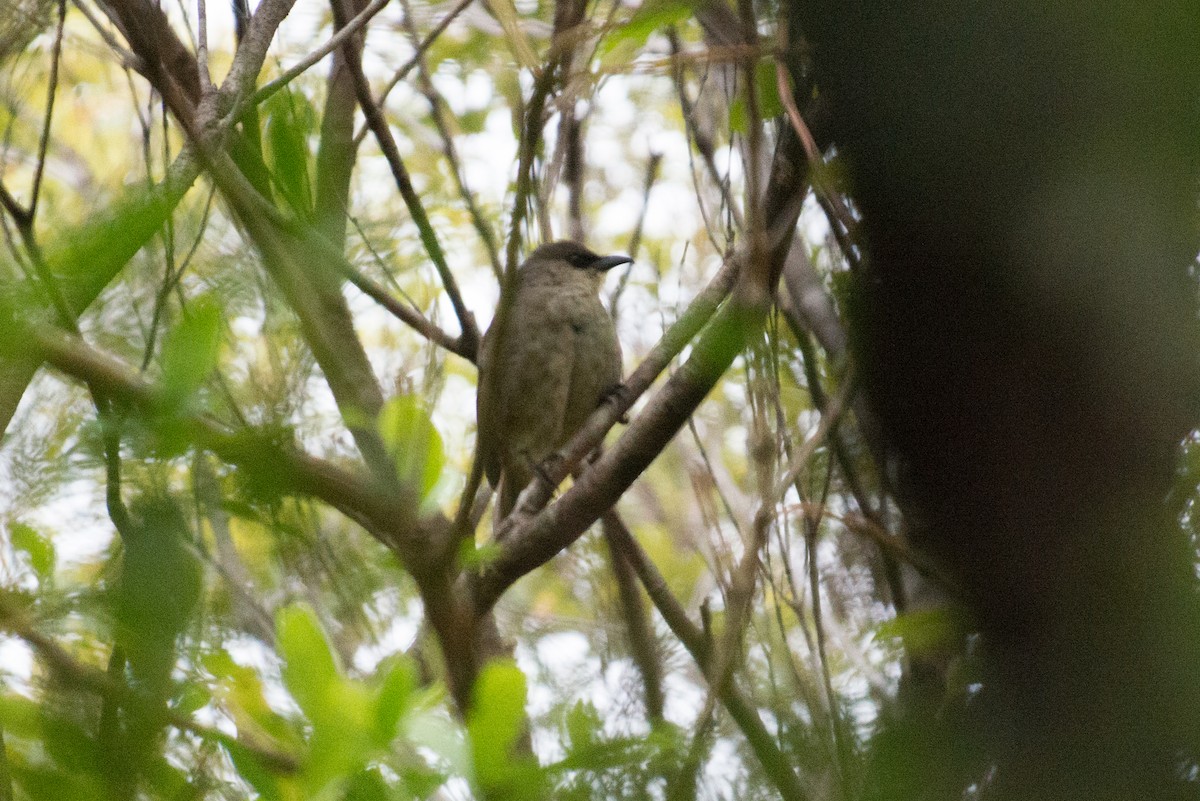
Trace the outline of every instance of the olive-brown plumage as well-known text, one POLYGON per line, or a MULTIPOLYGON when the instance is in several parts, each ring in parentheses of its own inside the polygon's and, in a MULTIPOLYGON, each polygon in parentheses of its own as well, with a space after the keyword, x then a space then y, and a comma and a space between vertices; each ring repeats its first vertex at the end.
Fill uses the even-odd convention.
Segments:
POLYGON ((518 269, 512 302, 502 333, 494 321, 482 341, 479 362, 479 389, 477 400, 479 455, 490 483, 499 490, 498 518, 506 516, 539 465, 574 434, 621 379, 621 352, 613 320, 597 296, 607 269, 632 261, 626 256, 600 256, 573 242, 561 241, 539 246, 518 269))

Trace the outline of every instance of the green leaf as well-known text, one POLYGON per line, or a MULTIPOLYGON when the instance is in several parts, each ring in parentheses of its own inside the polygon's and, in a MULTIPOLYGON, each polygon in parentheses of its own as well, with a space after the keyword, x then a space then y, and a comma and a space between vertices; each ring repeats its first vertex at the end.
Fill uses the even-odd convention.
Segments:
POLYGON ((203 586, 202 568, 188 544, 191 534, 184 512, 172 497, 163 493, 152 492, 133 498, 129 505, 130 525, 124 533, 121 568, 114 595, 118 640, 125 649, 131 670, 146 691, 165 697, 171 670, 175 662, 177 638, 186 628, 198 604, 203 586))
POLYGON ((205 296, 196 300, 189 308, 189 313, 170 333, 164 343, 162 354, 162 383, 164 398, 169 407, 177 408, 183 405, 200 387, 217 365, 222 337, 222 318, 220 310, 211 297, 205 296))
POLYGON ((41 745, 57 764, 81 773, 98 773, 101 765, 100 756, 95 741, 78 724, 57 715, 47 714, 43 720, 43 733, 41 745))
POLYGON ((259 756, 243 746, 236 739, 230 738, 222 741, 239 776, 251 786, 264 801, 278 801, 283 798, 280 779, 269 769, 265 766, 259 756))
POLYGON ((775 60, 762 60, 756 66, 756 93, 758 101, 760 114, 763 120, 769 120, 784 114, 784 108, 779 92, 779 86, 775 60))
POLYGON ((403 395, 390 400, 380 413, 378 425, 380 433, 394 460, 399 480, 417 491, 421 499, 426 499, 438 480, 445 463, 444 448, 442 440, 425 409, 415 396, 403 395))
POLYGON ((208 688, 196 683, 190 682, 183 685, 179 694, 172 706, 172 710, 178 715, 189 716, 205 706, 213 700, 208 688))
POLYGON ((49 243, 45 257, 49 271, 58 277, 64 294, 77 313, 87 307, 134 255, 158 232, 184 196, 198 173, 198 168, 191 168, 180 172, 149 192, 144 186, 131 187, 109 207, 92 211, 86 224, 64 230, 59 229, 49 243))
POLYGON ((478 545, 472 540, 468 539, 460 547, 458 552, 460 563, 464 569, 477 569, 485 567, 499 556, 502 550, 499 543, 489 541, 478 545))
POLYGON ((457 724, 441 711, 435 708, 435 704, 441 702, 440 698, 436 700, 431 699, 425 707, 416 710, 402 720, 403 735, 414 746, 422 747, 437 755, 438 759, 446 764, 451 774, 465 775, 470 772, 471 761, 470 746, 457 724))
POLYGON ((458 116, 457 121, 458 126, 464 134, 476 134, 481 133, 485 130, 487 119, 490 113, 490 109, 486 108, 475 109, 469 110, 458 116))
POLYGON ((98 776, 71 769, 55 770, 36 764, 29 767, 16 767, 13 771, 14 785, 21 789, 19 797, 39 801, 95 801, 95 799, 111 797, 111 785, 106 785, 98 776))
POLYGON ((35 529, 26 524, 15 522, 9 525, 9 532, 12 545, 16 550, 24 552, 28 557, 30 565, 41 581, 45 581, 53 576, 56 562, 56 552, 52 542, 35 529))
POLYGON ((481 672, 473 689, 473 703, 468 724, 468 736, 471 744, 476 780, 486 795, 514 799, 541 797, 545 776, 531 757, 518 758, 515 747, 525 725, 526 684, 524 675, 512 660, 497 660, 487 664, 481 672))
POLYGON ((876 630, 879 637, 887 639, 899 639, 911 655, 927 655, 940 653, 954 649, 969 627, 967 618, 961 610, 953 607, 915 610, 898 615, 894 618, 879 625, 876 630))
POLYGON ((394 797, 387 783, 377 769, 369 769, 356 774, 350 779, 343 797, 343 801, 391 801, 394 797))
POLYGON ((301 778, 308 797, 317 797, 329 788, 338 785, 354 772, 362 770, 376 753, 373 737, 372 717, 374 710, 373 699, 361 683, 336 677, 316 705, 310 705, 313 732, 308 749, 309 758, 301 778))
POLYGON ((13 693, 0 697, 0 721, 8 737, 13 735, 27 739, 32 739, 41 735, 42 718, 45 713, 45 707, 41 704, 13 693))
POLYGON ((395 661, 386 672, 375 698, 375 732, 377 744, 385 748, 397 735, 400 721, 411 703, 413 692, 417 685, 416 668, 409 659, 401 658, 395 661))
POLYGON ((289 725, 266 701, 265 690, 261 678, 253 668, 237 664, 226 650, 222 649, 205 654, 202 658, 203 665, 217 680, 215 692, 225 708, 231 712, 235 720, 249 720, 251 726, 260 728, 277 741, 288 744, 299 744, 300 740, 289 725))
POLYGON ((565 724, 571 748, 576 749, 586 748, 594 744, 597 739, 597 734, 602 731, 602 722, 593 704, 586 704, 582 701, 577 701, 567 714, 565 724))
POLYGON ((267 149, 273 182, 287 203, 302 219, 311 220, 313 216, 312 185, 309 175, 308 138, 314 128, 315 112, 302 95, 286 89, 277 93, 265 105, 266 115, 265 128, 267 149))
MULTIPOLYGON (((779 116, 785 112, 778 90, 778 83, 774 61, 764 60, 755 65, 755 94, 760 120, 765 121, 779 116)), ((740 92, 730 105, 729 112, 729 124, 733 131, 743 134, 748 132, 749 118, 745 95, 740 92)))
POLYGON ((294 604, 278 611, 276 621, 278 650, 285 662, 282 673, 284 683, 300 707, 310 719, 324 718, 328 699, 339 678, 339 672, 334 654, 314 611, 306 605, 294 604))
POLYGON ((600 55, 607 55, 620 45, 628 43, 639 47, 645 44, 650 35, 658 29, 685 21, 693 16, 695 0, 646 0, 637 9, 627 23, 615 27, 608 35, 599 49, 600 55))

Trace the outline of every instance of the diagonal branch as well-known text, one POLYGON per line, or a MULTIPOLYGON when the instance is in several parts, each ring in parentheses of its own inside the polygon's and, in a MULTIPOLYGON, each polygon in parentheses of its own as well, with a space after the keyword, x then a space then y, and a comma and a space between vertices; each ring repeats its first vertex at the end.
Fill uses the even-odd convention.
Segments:
MULTIPOLYGON (((77 231, 60 231, 58 249, 48 249, 45 255, 46 268, 60 287, 67 304, 76 316, 89 306, 132 257, 158 230, 163 220, 175 209, 199 174, 199 165, 192 148, 185 148, 168 169, 162 181, 148 191, 140 189, 108 210, 96 213, 92 222, 77 231)), ((7 353, 0 357, 0 431, 6 429, 38 365, 38 361, 7 353)))
MULTIPOLYGON (((147 72, 233 208, 237 218, 263 256, 263 262, 301 322, 302 334, 312 350, 364 459, 378 479, 395 482, 394 467, 372 422, 383 403, 383 396, 362 345, 355 332, 346 302, 333 276, 308 268, 314 249, 323 254, 333 249, 305 226, 293 225, 258 193, 246 174, 226 154, 213 146, 207 131, 218 126, 213 105, 207 102, 199 119, 186 99, 173 102, 171 88, 179 85, 157 59, 160 44, 149 40, 145 20, 134 19, 130 44, 144 61, 158 65, 147 72)), ((295 0, 263 0, 251 20, 218 99, 235 106, 258 74, 275 31, 295 0)), ((129 15, 140 0, 109 0, 129 15)), ((174 37, 163 17, 163 37, 174 37)), ((243 150, 251 170, 258 163, 243 150)), ((237 118, 236 108, 226 119, 237 118)))
MULTIPOLYGON (((418 61, 455 19, 476 0, 460 0, 453 9, 447 13, 416 47, 415 51, 408 61, 395 72, 379 94, 376 103, 381 109, 385 106, 387 98, 391 92, 417 65, 418 61)), ((365 125, 354 135, 354 142, 356 146, 364 139, 369 127, 365 125)))
POLYGON ((260 104, 342 45, 358 32, 376 15, 386 7, 390 0, 373 0, 370 4, 344 25, 323 44, 283 73, 257 90, 249 102, 254 105, 260 104))
MULTIPOLYGON (((421 240, 441 279, 459 322, 464 345, 472 354, 478 346, 479 332, 473 316, 467 308, 424 207, 413 185, 381 108, 375 102, 362 67, 361 55, 355 48, 343 46, 346 62, 354 79, 356 94, 369 126, 391 170, 398 189, 420 234, 421 240)), ((340 4, 333 3, 335 18, 341 15, 340 4)))
POLYGON ((460 196, 484 247, 496 278, 501 279, 503 272, 497 250, 495 234, 490 224, 486 219, 468 184, 445 113, 447 105, 433 83, 415 27, 410 2, 402 0, 404 11, 404 24, 416 52, 413 58, 418 67, 417 86, 429 103, 431 117, 442 141, 443 153, 449 165, 460 196))
MULTIPOLYGON (((137 690, 114 680, 105 672, 77 660, 50 638, 35 629, 25 615, 15 608, 11 601, 3 600, 0 604, 0 628, 24 640, 57 677, 72 687, 108 698, 123 698, 143 700, 143 695, 137 690)), ((243 737, 239 738, 198 723, 188 716, 168 709, 165 714, 167 723, 179 730, 189 732, 203 738, 227 745, 234 744, 252 753, 273 770, 283 774, 292 774, 300 768, 297 759, 284 751, 278 745, 258 742, 243 737)))
POLYGON ((30 225, 36 215, 44 171, 51 126, 59 80, 58 80, 61 58, 66 9, 65 0, 59 0, 59 12, 54 41, 52 48, 51 61, 43 125, 38 144, 37 158, 28 207, 30 225))
POLYGON ((6 348, 19 349, 26 358, 44 360, 66 374, 83 381, 110 397, 154 415, 170 413, 186 425, 188 434, 195 443, 210 450, 229 463, 297 493, 316 497, 363 525, 365 529, 404 558, 413 556, 420 565, 422 549, 427 549, 428 539, 414 515, 415 501, 410 491, 388 486, 277 441, 270 434, 252 429, 232 429, 204 414, 180 412, 168 403, 159 389, 122 362, 57 329, 30 325, 10 317, 5 320, 6 348))
MULTIPOLYGON (((664 578, 637 541, 624 527, 605 528, 638 577, 655 607, 671 630, 687 650, 708 680, 714 683, 713 647, 706 633, 689 618, 686 611, 671 592, 664 578)), ((775 738, 770 734, 751 701, 731 679, 711 685, 769 777, 786 801, 802 801, 809 797, 793 769, 790 759, 781 752, 775 738)))
MULTIPOLYGON (((794 137, 784 137, 779 145, 763 202, 764 240, 760 248, 752 241, 750 251, 760 253, 765 264, 755 265, 749 281, 741 268, 749 255, 744 248, 733 256, 729 266, 739 277, 732 296, 716 314, 695 345, 691 356, 657 393, 611 449, 607 450, 555 504, 528 518, 528 503, 543 504, 554 486, 566 476, 557 472, 564 464, 547 471, 552 484, 535 477, 531 499, 522 499, 499 556, 465 579, 479 614, 487 610, 510 585, 573 543, 622 494, 665 447, 724 374, 752 332, 758 330, 766 316, 772 287, 777 282, 803 201, 808 169, 794 137)), ((616 393, 589 421, 563 451, 566 464, 577 454, 586 454, 631 404, 628 390, 616 393)), ((645 380, 640 367, 634 378, 645 380)), ((691 337, 677 344, 680 349, 691 337)))

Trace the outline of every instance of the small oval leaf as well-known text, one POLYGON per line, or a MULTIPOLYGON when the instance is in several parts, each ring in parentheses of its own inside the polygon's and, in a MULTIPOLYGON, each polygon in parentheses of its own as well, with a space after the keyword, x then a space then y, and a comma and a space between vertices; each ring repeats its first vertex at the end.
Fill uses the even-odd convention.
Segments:
POLYGON ((203 296, 190 305, 188 315, 171 331, 163 345, 162 358, 162 385, 164 400, 169 407, 177 408, 183 405, 200 387, 217 365, 222 337, 222 315, 216 303, 208 296, 203 296))
POLYGON ((16 550, 24 552, 27 556, 31 567, 40 580, 44 581, 53 576, 56 562, 56 553, 53 543, 34 528, 24 523, 14 522, 9 525, 9 532, 12 545, 16 550))
POLYGON ((427 412, 414 396, 404 395, 390 400, 380 413, 378 425, 379 431, 393 458, 399 480, 417 491, 420 498, 425 499, 437 483, 445 463, 444 446, 441 438, 427 412))
POLYGON ((285 685, 300 707, 309 718, 322 717, 328 695, 338 681, 339 672, 334 654, 314 610, 303 604, 294 604, 279 611, 276 618, 277 638, 277 649, 284 660, 282 676, 285 685))

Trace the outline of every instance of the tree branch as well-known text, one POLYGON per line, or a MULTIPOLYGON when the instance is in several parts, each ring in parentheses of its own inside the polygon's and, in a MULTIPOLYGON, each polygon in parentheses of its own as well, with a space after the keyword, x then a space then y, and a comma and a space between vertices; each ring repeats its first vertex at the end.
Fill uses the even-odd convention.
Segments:
MULTIPOLYGON (((390 93, 417 65, 418 61, 435 41, 462 12, 476 0, 460 0, 453 9, 446 14, 443 18, 417 46, 414 53, 406 63, 395 72, 378 96, 376 103, 381 108, 385 107, 387 98, 390 93)), ((370 127, 364 124, 360 130, 355 134, 354 141, 356 145, 360 144, 370 127)))
POLYGON ((433 83, 424 56, 424 50, 419 41, 412 14, 411 5, 407 0, 401 0, 405 10, 404 24, 415 49, 413 59, 418 67, 418 88, 430 103, 430 114, 442 141, 443 152, 450 166, 457 188, 473 224, 483 244, 494 274, 499 281, 502 277, 503 269, 499 259, 495 234, 490 224, 484 216, 467 182, 445 114, 446 104, 433 83))
MULTIPOLYGON (((453 274, 446 262, 444 253, 400 155, 397 145, 380 107, 376 104, 362 68, 361 55, 352 48, 343 47, 347 64, 354 79, 356 94, 361 108, 383 154, 390 167, 397 186, 413 220, 420 233, 421 240, 440 277, 460 324, 463 346, 472 354, 479 345, 479 332, 473 316, 467 308, 453 274)), ((335 16, 340 15, 339 7, 334 4, 335 16)))
POLYGON ((414 571, 423 563, 420 553, 428 548, 429 537, 415 517, 416 500, 409 491, 384 486, 365 475, 350 471, 275 440, 270 433, 249 429, 231 429, 204 414, 180 412, 169 405, 158 388, 118 360, 57 329, 28 325, 9 316, 4 327, 8 333, 6 348, 19 351, 27 358, 44 360, 66 374, 83 381, 116 400, 133 405, 151 415, 170 414, 186 425, 188 436, 196 443, 249 473, 298 493, 316 497, 363 525, 366 530, 405 558, 415 557, 414 571))
MULTIPOLYGON (((708 680, 713 683, 712 644, 702 629, 691 621, 683 607, 671 592, 665 580, 637 541, 625 528, 612 529, 613 540, 633 568, 651 600, 671 630, 684 646, 708 680)), ((810 796, 802 786, 789 760, 780 750, 775 740, 766 729, 753 704, 731 679, 717 685, 711 685, 749 744, 769 778, 786 801, 802 801, 810 796)))
MULTIPOLYGON (((50 638, 35 630, 24 614, 15 609, 10 601, 3 599, 0 603, 0 627, 25 641, 58 678, 71 686, 103 697, 145 701, 143 694, 128 686, 115 681, 103 671, 78 661, 50 638)), ((205 726, 180 713, 168 709, 164 711, 164 720, 176 729, 189 732, 205 739, 225 744, 234 744, 252 753, 273 771, 285 774, 295 773, 300 767, 297 759, 274 744, 259 743, 243 738, 239 739, 216 729, 205 726)))
POLYGON ((257 90, 249 102, 254 105, 260 104, 335 50, 342 46, 353 36, 365 27, 366 23, 386 7, 390 0, 373 0, 370 4, 344 25, 326 42, 283 73, 257 90))
MULTIPOLYGON (((481 609, 487 609, 511 583, 569 545, 617 498, 662 450, 727 369, 750 331, 762 322, 770 296, 765 287, 743 292, 719 312, 694 348, 693 355, 652 400, 610 451, 606 452, 554 506, 528 518, 547 503, 553 491, 596 445, 686 344, 702 329, 738 278, 745 251, 730 259, 712 282, 664 336, 622 388, 608 399, 564 448, 560 449, 523 493, 504 535, 505 544, 500 556, 469 579, 481 609)), ((796 137, 784 135, 779 143, 763 203, 765 268, 759 274, 773 285, 777 281, 803 202, 807 171, 796 137)))

